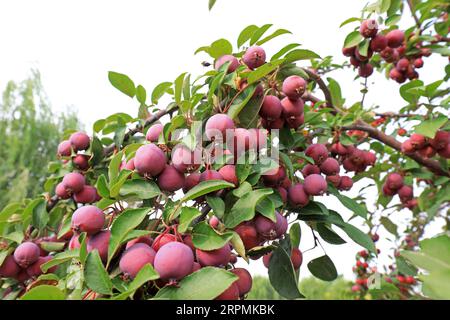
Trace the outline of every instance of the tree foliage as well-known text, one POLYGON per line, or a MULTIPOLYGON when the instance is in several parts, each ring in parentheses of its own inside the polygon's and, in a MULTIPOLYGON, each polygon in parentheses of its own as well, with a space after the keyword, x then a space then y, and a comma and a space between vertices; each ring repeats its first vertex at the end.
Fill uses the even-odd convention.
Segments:
POLYGON ((65 114, 57 114, 51 110, 48 100, 43 90, 39 72, 33 70, 29 78, 18 83, 10 81, 5 88, 0 106, 0 137, 3 146, 0 150, 0 191, 0 208, 11 202, 16 202, 26 198, 32 198, 42 192, 45 180, 48 175, 48 166, 49 162, 56 159, 55 155, 57 146, 62 138, 64 130, 76 130, 79 126, 76 115, 70 111, 65 114))
MULTIPOLYGON (((251 287, 251 277, 245 269, 233 267, 237 260, 262 259, 267 268, 271 285, 283 298, 298 299, 317 294, 298 286, 300 265, 306 266, 314 277, 329 282, 338 279, 336 266, 324 248, 329 245, 345 245, 346 241, 335 230, 340 230, 361 247, 354 270, 358 278, 352 288, 356 298, 421 298, 431 292, 442 296, 441 288, 420 292, 417 280, 434 281, 442 274, 418 278, 418 269, 405 259, 415 260, 413 255, 398 254, 398 249, 415 250, 426 226, 438 217, 448 218, 450 135, 447 78, 425 83, 418 79, 423 57, 448 56, 448 4, 440 1, 378 1, 365 7, 361 18, 351 18, 344 23, 358 23, 345 40, 343 53, 358 70, 357 80, 361 82, 361 99, 351 101, 343 96, 338 80, 330 76, 336 68, 354 72, 348 63, 338 64, 334 58, 289 43, 270 55, 262 47, 272 39, 292 33, 283 29, 271 30, 272 24, 247 26, 237 37, 237 46, 223 37, 195 51, 209 55, 211 62, 203 62, 204 67, 215 66, 197 77, 183 71, 174 81, 163 81, 150 91, 120 72, 109 72, 108 79, 117 90, 138 102, 137 117, 119 112, 94 123, 92 136, 80 131, 65 136, 58 148, 59 161, 52 163, 44 195, 9 205, 0 213, 1 257, 4 286, 11 289, 5 298, 139 299, 244 299, 251 287), (392 81, 402 83, 398 92, 406 103, 391 112, 379 113, 376 106, 366 105, 364 97, 370 88, 366 79, 375 71, 387 72, 392 81), (381 226, 393 234, 395 246, 392 265, 389 270, 378 270, 374 265, 379 251, 376 246, 381 226), (304 229, 313 232, 315 259, 299 249, 304 229), (392 219, 401 210, 408 211, 411 218, 404 233, 392 219), (397 23, 404 13, 408 7, 416 24, 407 30, 400 30, 397 23), (335 197, 341 206, 327 207, 320 200, 325 194, 335 197), (340 212, 343 206, 353 213, 347 221, 340 212), (356 227, 355 219, 365 222, 364 231, 356 227), (347 192, 354 189, 358 195, 351 198, 347 192), (376 203, 367 203, 375 195, 376 203)), ((416 259, 417 266, 426 270, 429 266, 416 259)), ((433 255, 436 249, 424 248, 425 254, 433 255)))

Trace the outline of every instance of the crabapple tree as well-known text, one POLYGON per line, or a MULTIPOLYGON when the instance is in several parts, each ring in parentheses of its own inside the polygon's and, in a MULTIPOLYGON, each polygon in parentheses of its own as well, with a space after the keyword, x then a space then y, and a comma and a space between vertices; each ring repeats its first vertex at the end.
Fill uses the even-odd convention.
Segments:
POLYGON ((162 82, 149 91, 122 73, 109 72, 108 79, 114 87, 137 102, 137 117, 121 112, 96 121, 91 132, 68 132, 58 148, 59 161, 48 164, 49 175, 42 196, 9 205, 0 212, 0 282, 4 298, 119 299, 244 299, 253 286, 250 267, 240 267, 252 260, 260 260, 267 268, 271 284, 281 296, 291 299, 304 298, 298 287, 299 269, 306 267, 317 278, 332 282, 337 276, 336 267, 324 249, 329 245, 343 245, 350 240, 362 247, 355 266, 356 282, 351 289, 359 300, 371 293, 371 278, 382 273, 377 292, 381 298, 394 294, 404 298, 423 295, 416 283, 430 279, 418 277, 414 264, 421 265, 414 254, 426 226, 435 219, 442 218, 450 225, 447 213, 450 197, 450 124, 448 120, 449 89, 444 86, 450 75, 450 65, 444 66, 447 77, 428 84, 420 80, 420 68, 435 56, 448 56, 448 3, 436 0, 418 1, 376 1, 365 7, 360 18, 348 18, 343 24, 353 24, 355 28, 345 39, 342 57, 323 56, 294 43, 286 45, 273 52, 266 52, 266 44, 274 38, 291 32, 281 29, 269 33, 270 25, 246 27, 238 36, 236 45, 223 38, 201 47, 195 53, 210 56, 203 64, 206 73, 196 76, 183 72, 174 81, 162 82), (392 106, 392 112, 381 113, 373 106, 364 104, 364 96, 370 88, 367 79, 375 72, 385 73, 388 81, 400 82, 399 93, 405 102, 403 106, 392 106), (336 68, 353 74, 362 85, 360 101, 344 100, 338 81, 330 77, 336 68), (392 235, 392 264, 388 270, 375 269, 380 227, 392 235), (399 210, 406 210, 410 217, 407 228, 400 230, 394 221, 399 210), (411 14, 415 24, 406 30, 397 27, 404 14, 411 14), (335 207, 324 204, 324 196, 335 197, 340 205, 335 207), (301 230, 313 233, 314 243, 302 241, 301 230), (354 215, 348 221, 340 212, 344 207, 354 215))

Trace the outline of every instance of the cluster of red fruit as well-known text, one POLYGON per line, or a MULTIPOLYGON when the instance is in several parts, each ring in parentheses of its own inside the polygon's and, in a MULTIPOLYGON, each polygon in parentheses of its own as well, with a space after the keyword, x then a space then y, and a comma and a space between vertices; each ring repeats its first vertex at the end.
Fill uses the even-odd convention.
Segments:
POLYGON ((343 49, 343 54, 350 58, 350 62, 353 66, 358 68, 358 72, 360 76, 366 78, 373 74, 374 67, 369 61, 375 52, 379 53, 381 58, 388 63, 394 64, 389 73, 390 78, 400 83, 406 82, 406 79, 412 80, 420 77, 415 69, 423 66, 423 61, 422 57, 428 57, 431 53, 430 49, 422 47, 420 41, 416 46, 418 52, 413 54, 406 55, 406 48, 405 35, 403 31, 398 29, 392 30, 384 34, 378 31, 378 23, 373 19, 369 19, 362 22, 359 30, 361 35, 365 38, 370 40, 367 52, 363 55, 356 46, 343 49))
MULTIPOLYGON (((369 284, 368 282, 370 277, 377 273, 377 268, 369 266, 370 261, 375 257, 368 252, 369 251, 363 250, 358 252, 356 256, 356 264, 353 268, 354 273, 356 274, 356 278, 355 283, 350 290, 361 295, 357 298, 361 298, 369 289, 369 284)), ((389 268, 391 271, 390 275, 385 276, 384 279, 386 282, 391 283, 398 287, 403 296, 408 297, 411 289, 416 283, 416 279, 410 275, 406 276, 395 272, 395 269, 393 265, 389 266, 389 268)))
POLYGON ((401 151, 406 154, 411 154, 417 151, 422 157, 430 158, 436 155, 436 153, 443 158, 450 159, 450 132, 446 131, 437 131, 434 138, 429 139, 424 136, 420 134, 415 133, 411 135, 409 139, 405 140, 402 144, 401 151))
MULTIPOLYGON (((152 265, 161 277, 154 284, 157 288, 167 285, 173 285, 188 275, 204 267, 210 266, 227 268, 237 261, 237 256, 231 252, 231 245, 227 244, 221 248, 215 250, 205 251, 194 248, 190 234, 178 234, 176 226, 171 226, 154 239, 149 236, 142 236, 129 241, 124 247, 119 262, 119 267, 124 279, 133 279, 146 264, 152 265)), ((103 211, 93 206, 83 206, 75 211, 72 217, 72 229, 74 234, 69 243, 69 249, 80 248, 79 234, 84 231, 87 236, 87 251, 97 250, 104 263, 108 257, 108 246, 111 233, 108 229, 103 229, 105 224, 105 216, 103 211)), ((240 268, 229 269, 240 278, 216 299, 238 299, 245 296, 251 290, 252 279, 247 270, 240 268)))
POLYGON ((404 179, 402 175, 398 173, 391 173, 387 175, 386 180, 383 186, 382 190, 384 195, 389 196, 393 196, 398 194, 401 201, 403 205, 407 208, 412 209, 416 207, 418 203, 414 196, 413 187, 408 185, 404 185, 404 179))
MULTIPOLYGON (((51 260, 53 257, 51 256, 40 246, 38 241, 35 242, 27 241, 22 243, 14 250, 13 254, 7 256, 0 266, 0 277, 11 278, 16 279, 20 284, 30 279, 34 279, 44 273, 41 268, 43 264, 51 260)), ((56 266, 47 269, 48 274, 56 271, 56 266)), ((42 241, 50 241, 54 239, 39 239, 42 241)))
MULTIPOLYGON (((370 254, 367 250, 363 250, 357 253, 356 260, 356 265, 352 269, 356 276, 356 283, 352 286, 351 290, 354 292, 360 292, 364 291, 368 289, 368 279, 370 274, 369 271, 369 265, 370 254)), ((375 271, 373 268, 370 271, 375 271)))
MULTIPOLYGON (((82 204, 87 204, 96 202, 100 200, 100 198, 95 187, 87 184, 85 177, 81 172, 72 172, 65 175, 62 181, 56 186, 55 193, 60 199, 68 199, 72 197, 75 202, 82 204)), ((70 156, 74 167, 83 172, 89 169, 89 156, 79 152, 82 151, 86 151, 90 145, 90 139, 88 135, 82 132, 76 132, 71 135, 69 140, 65 140, 59 144, 57 152, 58 156, 62 157, 66 163, 70 156), (72 152, 77 153, 72 157, 72 152)))

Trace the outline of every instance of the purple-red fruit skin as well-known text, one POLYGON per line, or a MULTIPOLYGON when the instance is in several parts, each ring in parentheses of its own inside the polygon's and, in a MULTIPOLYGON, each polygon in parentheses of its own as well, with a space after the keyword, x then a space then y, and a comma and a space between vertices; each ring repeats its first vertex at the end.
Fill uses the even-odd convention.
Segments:
POLYGON ((217 297, 216 296, 215 300, 238 300, 239 298, 239 288, 237 284, 236 283, 232 283, 228 289, 227 289, 217 297))
POLYGON ((158 142, 159 137, 163 130, 163 125, 158 123, 151 126, 148 130, 146 134, 146 140, 150 142, 158 142))
POLYGON ((320 169, 324 174, 329 176, 336 175, 339 173, 340 169, 340 165, 338 161, 336 159, 332 158, 328 158, 321 164, 320 169))
POLYGON ((221 66, 227 62, 230 62, 229 66, 228 64, 227 73, 229 73, 234 72, 239 66, 239 62, 237 58, 232 55, 223 55, 217 59, 214 66, 217 71, 221 66))
POLYGON ((207 138, 211 140, 212 139, 226 141, 226 136, 227 130, 231 130, 235 128, 234 122, 228 115, 224 114, 215 114, 207 120, 205 127, 205 133, 207 138))
POLYGON ((266 119, 276 119, 280 117, 282 112, 282 107, 280 99, 277 97, 272 95, 268 95, 266 96, 265 96, 261 107, 259 112, 260 116, 266 119))
POLYGON ((11 255, 10 255, 5 258, 3 262, 0 266, 0 277, 5 277, 9 278, 14 277, 19 273, 21 269, 19 265, 16 262, 13 256, 11 255))
MULTIPOLYGON (((53 259, 53 257, 51 256, 45 256, 43 257, 39 257, 38 260, 31 265, 26 269, 26 271, 29 277, 37 277, 44 273, 40 267, 44 264, 53 259)), ((50 268, 45 273, 53 273, 56 271, 57 267, 58 266, 54 266, 50 268)))
POLYGON ((297 183, 299 184, 295 184, 288 189, 288 195, 289 203, 294 207, 299 207, 306 206, 309 202, 309 197, 307 193, 305 192, 303 184, 297 183))
POLYGON ((327 184, 325 179, 320 175, 316 174, 312 174, 305 178, 304 183, 304 188, 306 193, 313 196, 316 196, 324 194, 327 190, 327 184))
POLYGON ((179 242, 170 242, 160 248, 156 254, 154 262, 154 266, 155 270, 159 273, 161 279, 173 281, 174 280, 179 280, 192 272, 194 260, 194 256, 192 251, 190 247, 183 243, 179 242))
POLYGON ((304 103, 302 99, 299 99, 293 100, 287 97, 286 97, 281 100, 281 104, 283 109, 282 114, 284 118, 293 118, 298 117, 302 115, 304 111, 304 103))
POLYGON ((302 78, 296 75, 293 75, 288 77, 283 81, 282 88, 283 93, 289 98, 294 100, 299 99, 303 95, 306 90, 307 82, 302 78))
POLYGON ((55 193, 59 198, 64 199, 68 199, 70 198, 70 194, 63 183, 58 183, 55 189, 55 193))
POLYGON ((238 287, 239 291, 239 296, 241 297, 247 294, 251 290, 252 286, 252 278, 250 274, 247 269, 241 268, 236 268, 231 270, 231 272, 238 276, 240 278, 235 282, 238 287))
POLYGON ((134 160, 134 164, 137 171, 140 175, 144 176, 148 175, 154 177, 160 174, 165 168, 167 159, 165 154, 160 148, 153 144, 148 144, 140 147, 136 152, 134 160))
POLYGON ((14 257, 15 261, 20 267, 25 268, 26 268, 32 264, 37 261, 40 256, 40 251, 39 246, 32 242, 24 242, 17 247, 14 252, 14 257))
POLYGON ((93 250, 97 250, 102 261, 106 263, 108 256, 108 249, 109 241, 111 236, 111 232, 109 230, 99 231, 96 235, 91 236, 87 242, 87 251, 90 252, 93 250))
POLYGON ((75 202, 83 204, 88 204, 96 202, 97 198, 97 190, 94 186, 85 185, 81 191, 74 194, 74 198, 75 202))
POLYGON ((196 248, 196 254, 198 262, 203 266, 214 266, 218 267, 222 266, 226 266, 230 260, 231 249, 228 243, 226 245, 218 249, 213 250, 209 251, 204 251, 196 248))
POLYGON ((233 165, 224 165, 218 172, 222 177, 225 181, 232 183, 236 186, 240 183, 239 182, 236 173, 236 167, 233 165))
POLYGON ((175 167, 171 165, 167 165, 166 167, 157 178, 157 183, 161 190, 170 192, 174 192, 180 189, 184 186, 185 179, 184 174, 180 173, 175 167))
POLYGON ((57 154, 60 156, 70 156, 72 151, 72 147, 70 141, 68 140, 64 140, 66 141, 62 141, 58 146, 57 150, 57 154))
POLYGON ((244 55, 242 59, 245 64, 251 69, 254 69, 259 67, 264 64, 266 59, 266 55, 265 50, 258 46, 253 46, 249 48, 248 48, 244 55))
POLYGON ((82 190, 86 183, 85 178, 82 174, 76 172, 72 172, 65 175, 62 181, 63 184, 65 185, 66 189, 74 193, 80 192, 82 190))
POLYGON ((90 139, 88 135, 82 132, 75 132, 70 136, 69 140, 72 146, 75 151, 80 151, 88 149, 90 145, 90 139))
POLYGON ((120 270, 127 276, 133 279, 145 265, 148 264, 153 265, 154 263, 156 253, 151 247, 143 243, 139 243, 134 245, 125 251, 120 260, 119 265, 120 270))
POLYGON ((102 229, 105 222, 105 216, 102 210, 96 207, 91 205, 87 205, 80 208, 75 211, 72 217, 72 221, 71 225, 73 230, 77 233, 86 232, 88 235, 92 235, 98 232, 102 229))

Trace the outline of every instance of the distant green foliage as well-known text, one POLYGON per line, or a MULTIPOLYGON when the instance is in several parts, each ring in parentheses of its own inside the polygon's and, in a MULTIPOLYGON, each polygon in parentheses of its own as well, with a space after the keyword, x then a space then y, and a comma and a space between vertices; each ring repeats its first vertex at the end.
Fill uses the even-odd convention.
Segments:
MULTIPOLYGON (((310 277, 302 280, 299 285, 300 291, 305 295, 307 300, 350 300, 354 299, 354 295, 350 289, 352 284, 351 282, 340 277, 335 280, 336 281, 328 282, 323 281, 310 277)), ((248 296, 248 300, 279 300, 284 298, 277 294, 270 284, 268 278, 260 276, 253 277, 253 286, 251 291, 248 296)))
POLYGON ((0 150, 0 211, 7 203, 17 201, 34 196, 43 191, 43 186, 48 170, 47 166, 50 161, 56 158, 56 151, 58 143, 62 140, 64 130, 68 128, 79 128, 79 122, 74 112, 68 112, 64 114, 55 114, 51 109, 42 87, 39 71, 33 71, 29 78, 19 83, 12 81, 8 83, 3 93, 0 103, 0 139, 2 143, 0 150))

